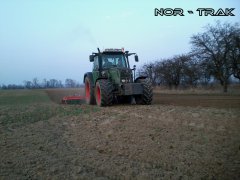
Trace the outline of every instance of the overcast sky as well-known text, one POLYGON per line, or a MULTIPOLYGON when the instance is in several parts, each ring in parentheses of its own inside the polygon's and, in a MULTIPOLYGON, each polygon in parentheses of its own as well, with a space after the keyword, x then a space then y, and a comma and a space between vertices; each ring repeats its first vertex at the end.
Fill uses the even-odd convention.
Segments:
MULTIPOLYGON (((124 48, 139 55, 140 62, 136 64, 138 68, 145 63, 179 54, 190 52, 190 38, 194 33, 203 32, 202 27, 217 20, 232 22, 239 22, 240 16, 240 1, 238 0, 138 0, 85 0, 87 1, 72 0, 0 0, 0 85, 13 83, 18 84, 22 84, 24 80, 31 80, 36 77, 40 80, 53 78, 64 81, 67 78, 72 78, 82 83, 83 74, 92 69, 92 65, 89 61, 89 55, 99 47, 100 49, 107 48, 124 48), (197 13, 196 8, 213 8, 216 10, 219 8, 236 8, 233 12, 235 16, 220 17, 206 16, 200 17, 197 13), (181 17, 159 16, 154 16, 154 8, 183 8, 185 16, 181 17), (195 14, 189 15, 186 10, 193 10, 195 14)), ((131 67, 135 64, 131 59, 131 67)))

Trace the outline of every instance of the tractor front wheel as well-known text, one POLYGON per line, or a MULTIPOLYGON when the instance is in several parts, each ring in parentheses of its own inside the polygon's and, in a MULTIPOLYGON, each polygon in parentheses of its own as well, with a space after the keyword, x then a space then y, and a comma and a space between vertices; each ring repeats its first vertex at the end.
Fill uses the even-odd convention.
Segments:
POLYGON ((87 104, 91 105, 95 104, 94 89, 91 85, 91 81, 90 78, 86 77, 85 80, 85 99, 87 104))
POLYGON ((107 106, 112 105, 113 99, 112 87, 112 83, 109 80, 103 79, 99 80, 98 80, 95 87, 95 92, 96 102, 98 106, 107 106))
POLYGON ((140 83, 142 83, 143 89, 143 93, 144 94, 135 96, 136 105, 137 104, 150 105, 152 102, 153 94, 153 90, 152 85, 149 79, 139 79, 135 82, 140 83))

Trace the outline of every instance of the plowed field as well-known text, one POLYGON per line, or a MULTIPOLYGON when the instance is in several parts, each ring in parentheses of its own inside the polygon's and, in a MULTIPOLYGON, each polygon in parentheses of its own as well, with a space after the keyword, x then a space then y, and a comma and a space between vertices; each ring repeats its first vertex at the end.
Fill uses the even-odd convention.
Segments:
POLYGON ((80 105, 63 105, 59 104, 62 96, 78 94, 83 96, 83 89, 62 89, 64 90, 6 91, 0 91, 0 179, 239 179, 240 173, 240 96, 236 95, 208 94, 167 94, 155 93, 153 104, 149 106, 135 105, 116 105, 105 108, 100 108, 96 106, 80 105))

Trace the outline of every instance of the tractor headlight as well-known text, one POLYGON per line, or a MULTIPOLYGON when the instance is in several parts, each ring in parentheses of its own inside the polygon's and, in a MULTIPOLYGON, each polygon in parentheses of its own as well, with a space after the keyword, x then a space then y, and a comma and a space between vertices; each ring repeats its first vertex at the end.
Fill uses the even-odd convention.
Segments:
POLYGON ((121 80, 123 84, 124 83, 127 81, 124 79, 121 80))

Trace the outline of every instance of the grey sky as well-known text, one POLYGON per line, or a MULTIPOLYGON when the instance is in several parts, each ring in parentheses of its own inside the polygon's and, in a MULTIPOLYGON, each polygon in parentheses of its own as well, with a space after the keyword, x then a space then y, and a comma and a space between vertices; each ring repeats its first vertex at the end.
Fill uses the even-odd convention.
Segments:
MULTIPOLYGON (((193 0, 134 0, 130 1, 124 0, 91 0, 87 1, 67 0, 58 1, 38 0, 33 1, 27 0, 16 1, 18 0, 5 1, 1 0, 0 6, 0 84, 8 84, 12 83, 19 84, 23 83, 23 80, 31 80, 36 76, 39 80, 46 79, 55 78, 63 81, 67 78, 71 78, 81 82, 84 72, 91 71, 92 65, 88 59, 89 55, 99 47, 100 49, 107 48, 124 48, 138 53, 140 61, 137 65, 138 68, 145 63, 151 61, 172 56, 190 51, 190 47, 189 43, 191 35, 202 31, 202 27, 208 23, 212 23, 216 20, 231 22, 239 22, 240 10, 240 0, 203 0, 199 1, 193 0), (233 12, 237 16, 219 17, 199 17, 195 9, 200 8, 236 8, 233 12), (185 13, 185 17, 154 17, 154 8, 183 8, 185 13), (191 15, 186 13, 187 10, 193 10, 195 14, 191 15)), ((131 65, 136 64, 131 59, 131 65)))

